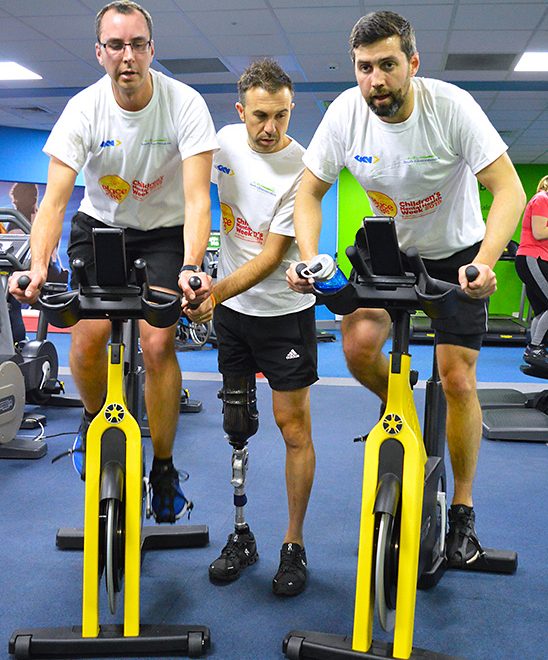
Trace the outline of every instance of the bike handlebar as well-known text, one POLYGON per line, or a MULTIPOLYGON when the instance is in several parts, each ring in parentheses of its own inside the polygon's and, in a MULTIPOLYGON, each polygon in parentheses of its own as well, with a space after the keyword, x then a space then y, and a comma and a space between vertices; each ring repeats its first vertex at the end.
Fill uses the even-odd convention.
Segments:
MULTIPOLYGON (((141 258, 134 262, 137 285, 99 287, 88 285, 83 262, 77 260, 71 265, 79 274, 81 283, 78 290, 66 291, 59 293, 51 293, 46 286, 41 292, 37 304, 44 313, 49 323, 58 327, 69 327, 84 319, 101 319, 116 320, 143 319, 155 327, 169 327, 178 321, 181 311, 181 295, 149 288, 146 272, 146 263, 141 258)), ((19 286, 21 280, 28 276, 21 276, 18 281, 19 286)))
MULTIPOLYGON (((373 274, 354 249, 349 248, 352 264, 358 276, 356 281, 350 282, 336 293, 322 294, 316 291, 315 294, 319 302, 324 304, 334 313, 344 315, 352 312, 359 308, 378 308, 407 310, 411 312, 421 309, 431 318, 447 318, 455 314, 457 297, 469 303, 474 301, 458 285, 433 278, 429 275, 416 248, 410 248, 406 253, 411 271, 401 275, 377 275, 373 274)), ((469 266, 466 270, 469 281, 475 280, 480 273, 475 266, 469 266)))

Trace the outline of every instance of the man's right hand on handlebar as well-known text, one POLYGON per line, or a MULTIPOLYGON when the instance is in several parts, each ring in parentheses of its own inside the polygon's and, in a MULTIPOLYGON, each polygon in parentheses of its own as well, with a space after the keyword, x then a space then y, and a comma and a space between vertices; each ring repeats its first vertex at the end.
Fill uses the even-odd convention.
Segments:
POLYGON ((9 293, 20 302, 30 304, 34 304, 38 298, 41 290, 47 278, 47 269, 44 273, 36 270, 18 271, 13 272, 8 281, 9 293), (26 275, 30 280, 28 286, 20 289, 19 278, 26 275))
POLYGON ((296 269, 299 264, 307 264, 306 260, 300 262, 292 262, 286 272, 286 281, 289 287, 295 292, 303 294, 312 293, 314 280, 313 278, 304 278, 298 274, 296 269))

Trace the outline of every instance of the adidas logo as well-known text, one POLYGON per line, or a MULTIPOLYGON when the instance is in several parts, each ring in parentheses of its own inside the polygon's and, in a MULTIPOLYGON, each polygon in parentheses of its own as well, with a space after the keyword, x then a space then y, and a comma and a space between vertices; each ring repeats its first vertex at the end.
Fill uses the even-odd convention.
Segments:
POLYGON ((300 355, 293 349, 292 348, 286 356, 286 360, 288 360, 300 358, 300 355))

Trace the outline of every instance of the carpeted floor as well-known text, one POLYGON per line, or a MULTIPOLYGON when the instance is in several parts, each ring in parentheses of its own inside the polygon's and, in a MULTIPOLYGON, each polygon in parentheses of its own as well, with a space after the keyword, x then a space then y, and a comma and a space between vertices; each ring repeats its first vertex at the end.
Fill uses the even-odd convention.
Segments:
MULTIPOLYGON (((363 447, 352 439, 372 427, 379 407, 374 397, 350 382, 342 361, 340 343, 320 344, 320 374, 329 380, 312 388, 312 410, 317 461, 316 478, 306 522, 306 546, 309 563, 309 584, 305 593, 294 599, 277 599, 270 590, 286 525, 283 443, 273 421, 268 385, 259 383, 260 431, 250 441, 247 517, 258 541, 260 560, 234 583, 221 587, 210 584, 206 568, 222 548, 233 525, 230 448, 223 437, 214 350, 180 353, 181 362, 192 397, 203 401, 203 412, 181 416, 175 454, 176 466, 191 473, 184 492, 196 502, 191 522, 208 524, 211 542, 207 548, 153 552, 144 557, 141 590, 143 623, 189 623, 209 626, 213 643, 208 657, 226 660, 272 660, 282 658, 281 645, 285 634, 293 628, 351 634, 352 628, 363 447)), ((483 441, 475 493, 478 532, 484 545, 519 551, 519 569, 513 577, 449 571, 433 591, 418 593, 414 645, 475 660, 540 660, 546 658, 546 613, 548 602, 548 572, 546 568, 546 542, 548 487, 548 448, 542 444, 483 441)), ((55 533, 58 527, 82 525, 83 487, 67 458, 52 464, 51 458, 69 447, 79 423, 79 409, 47 409, 48 456, 36 462, 0 461, 0 530, 3 540, 0 613, 0 658, 7 658, 7 643, 13 629, 29 626, 79 625, 81 617, 81 553, 56 550, 55 533)), ((525 380, 518 368, 522 348, 486 348, 480 357, 491 380, 505 381, 510 374, 525 380)), ((413 348, 423 378, 427 377, 431 349, 419 345, 413 348)), ((102 623, 120 621, 121 610, 112 618, 102 595, 102 623)), ((419 387, 416 397, 420 408, 424 395, 419 387)), ((61 338, 56 340, 65 365, 61 338)), ((375 627, 375 638, 386 636, 375 627)))

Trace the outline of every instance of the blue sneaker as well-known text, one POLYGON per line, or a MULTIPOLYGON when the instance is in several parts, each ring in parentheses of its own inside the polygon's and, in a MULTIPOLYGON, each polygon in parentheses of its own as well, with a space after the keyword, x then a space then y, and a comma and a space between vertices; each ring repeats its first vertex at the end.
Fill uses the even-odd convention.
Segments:
MULTIPOLYGON (((194 503, 186 498, 180 486, 179 479, 180 475, 173 465, 163 465, 162 467, 154 466, 150 473, 149 480, 153 493, 152 500, 152 509, 156 522, 161 523, 174 523, 187 513, 189 518, 194 503)), ((183 481, 187 480, 189 475, 183 472, 183 481)))
POLYGON ((71 454, 72 461, 74 468, 80 476, 81 480, 85 480, 85 450, 87 431, 91 423, 84 411, 78 433, 72 447, 71 454))

